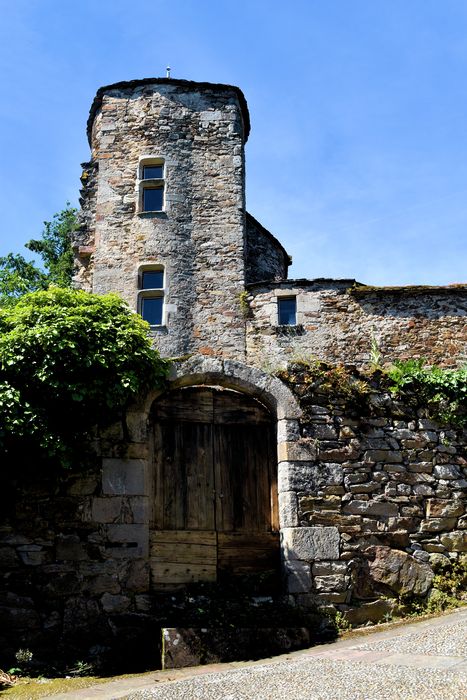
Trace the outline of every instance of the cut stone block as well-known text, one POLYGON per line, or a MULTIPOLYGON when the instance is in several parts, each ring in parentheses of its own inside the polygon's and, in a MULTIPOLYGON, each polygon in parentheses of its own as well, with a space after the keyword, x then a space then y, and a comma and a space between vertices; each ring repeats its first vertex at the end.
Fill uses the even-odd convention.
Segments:
POLYGON ((279 493, 278 497, 279 513, 279 520, 281 528, 288 527, 294 527, 298 525, 298 515, 297 496, 295 492, 287 492, 283 493, 279 493))
POLYGON ((308 593, 311 589, 311 567, 309 563, 298 561, 289 561, 285 563, 285 568, 287 576, 287 589, 288 593, 308 593))
POLYGON ((105 458, 103 462, 102 490, 105 495, 145 495, 145 461, 136 459, 123 459, 105 458))
POLYGON ((135 497, 118 497, 92 498, 92 521, 99 523, 118 523, 139 524, 147 522, 147 517, 148 505, 146 497, 133 496, 135 497))
POLYGON ((287 442, 279 442, 278 447, 278 462, 291 461, 301 461, 308 462, 316 459, 317 454, 317 450, 315 445, 311 443, 300 442, 296 441, 291 441, 287 442))
POLYGON ((285 442, 292 442, 297 441, 300 437, 299 423, 298 420, 292 420, 282 419, 277 422, 277 437, 278 443, 285 442))
POLYGON ((339 548, 340 536, 337 527, 297 527, 295 528, 284 528, 281 533, 281 539, 283 554, 285 560, 300 560, 304 561, 325 560, 339 559, 339 548))
POLYGON ((311 493, 318 489, 331 485, 340 485, 344 478, 342 466, 339 464, 314 464, 311 462, 301 462, 285 461, 278 464, 278 492, 289 491, 306 492, 311 493))

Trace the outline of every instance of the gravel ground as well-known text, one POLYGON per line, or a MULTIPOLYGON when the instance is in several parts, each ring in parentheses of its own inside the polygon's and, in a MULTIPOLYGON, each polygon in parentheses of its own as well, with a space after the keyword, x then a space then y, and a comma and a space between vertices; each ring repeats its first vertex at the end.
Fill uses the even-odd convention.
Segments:
MULTIPOLYGON (((467 696, 467 671, 443 670, 436 668, 414 668, 409 665, 388 665, 379 661, 366 662, 309 657, 305 656, 278 660, 271 663, 244 667, 223 672, 217 672, 168 683, 128 695, 128 700, 268 700, 355 700, 464 700, 467 696)), ((446 624, 433 628, 421 627, 416 631, 394 631, 392 638, 372 642, 369 640, 352 645, 352 649, 399 654, 405 654, 408 662, 412 655, 426 655, 436 665, 436 657, 467 657, 465 620, 450 622, 446 620, 446 624)))
POLYGON ((397 643, 395 639, 390 639, 372 643, 371 641, 360 644, 354 648, 369 650, 380 651, 393 651, 399 653, 436 655, 445 656, 463 656, 467 655, 467 634, 465 622, 458 622, 451 625, 438 628, 435 633, 431 628, 408 634, 404 634, 401 630, 401 635, 397 637, 397 643))
POLYGON ((150 691, 142 691, 129 696, 129 700, 260 700, 283 700, 287 697, 296 700, 461 700, 467 696, 467 673, 462 678, 454 677, 451 672, 371 665, 352 662, 307 659, 274 665, 258 666, 236 670, 225 673, 216 673, 168 684, 150 691))

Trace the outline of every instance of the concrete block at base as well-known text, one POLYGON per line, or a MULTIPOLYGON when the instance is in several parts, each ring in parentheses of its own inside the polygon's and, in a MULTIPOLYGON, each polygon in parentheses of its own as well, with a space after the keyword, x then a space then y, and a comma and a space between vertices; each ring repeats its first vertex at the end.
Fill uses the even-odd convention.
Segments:
POLYGON ((300 560, 304 561, 325 560, 339 559, 339 550, 340 536, 337 527, 328 527, 302 527, 284 528, 281 532, 281 544, 283 555, 285 560, 300 560))

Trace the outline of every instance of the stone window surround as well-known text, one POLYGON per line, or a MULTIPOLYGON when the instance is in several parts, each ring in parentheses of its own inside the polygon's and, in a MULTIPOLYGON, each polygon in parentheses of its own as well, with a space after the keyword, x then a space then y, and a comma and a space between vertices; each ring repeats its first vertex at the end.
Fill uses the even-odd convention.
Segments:
POLYGON ((162 155, 144 155, 139 157, 136 180, 137 208, 137 212, 139 215, 164 213, 167 209, 166 188, 166 177, 167 159, 162 155), (152 211, 143 209, 143 195, 144 189, 152 187, 156 188, 161 188, 163 192, 163 200, 162 209, 152 211), (143 174, 144 166, 150 165, 162 165, 163 169, 163 177, 154 179, 143 179, 143 174))
POLYGON ((142 298, 149 298, 160 297, 163 299, 162 318, 162 323, 159 325, 152 325, 151 329, 165 328, 167 321, 167 306, 166 302, 167 294, 167 275, 165 266, 160 263, 155 263, 144 263, 139 265, 138 270, 137 289, 138 287, 137 298, 137 311, 141 316, 142 298), (147 289, 142 289, 143 272, 162 271, 163 273, 163 285, 161 288, 147 289))
POLYGON ((275 289, 274 292, 275 302, 271 309, 270 318, 270 325, 273 327, 277 327, 279 323, 279 314, 278 303, 279 299, 289 299, 294 298, 296 302, 296 313, 295 326, 290 326, 293 327, 299 326, 303 321, 300 306, 300 296, 292 289, 275 289))

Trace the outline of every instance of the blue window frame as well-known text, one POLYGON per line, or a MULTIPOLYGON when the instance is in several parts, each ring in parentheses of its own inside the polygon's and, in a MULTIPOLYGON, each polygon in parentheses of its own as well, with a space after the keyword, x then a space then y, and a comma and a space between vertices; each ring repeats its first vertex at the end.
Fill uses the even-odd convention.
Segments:
POLYGON ((287 297, 285 298, 278 298, 278 324, 281 325, 293 326, 296 325, 296 297, 287 297))
POLYGON ((155 326, 162 325, 163 313, 163 296, 157 297, 143 297, 141 300, 141 315, 150 325, 155 326))
POLYGON ((143 165, 142 178, 143 180, 152 179, 163 179, 163 170, 164 166, 161 164, 156 164, 154 165, 143 165))
POLYGON ((147 289, 163 289, 163 283, 164 271, 162 270, 148 271, 143 271, 142 276, 142 281, 141 288, 146 290, 147 289))
POLYGON ((164 322, 164 269, 161 267, 157 269, 152 269, 140 270, 139 277, 138 310, 142 317, 152 326, 161 326, 164 322))
POLYGON ((163 203, 164 193, 163 187, 143 187, 143 195, 142 208, 144 212, 157 211, 162 211, 163 207, 163 203))
POLYGON ((164 198, 165 180, 165 164, 163 159, 159 158, 152 158, 148 157, 143 159, 139 166, 139 186, 140 190, 139 211, 144 212, 159 212, 164 210, 165 196, 164 198))

